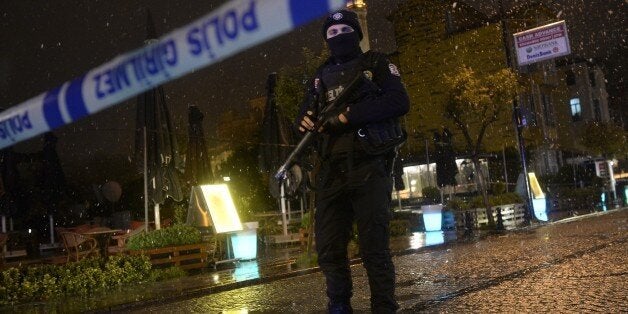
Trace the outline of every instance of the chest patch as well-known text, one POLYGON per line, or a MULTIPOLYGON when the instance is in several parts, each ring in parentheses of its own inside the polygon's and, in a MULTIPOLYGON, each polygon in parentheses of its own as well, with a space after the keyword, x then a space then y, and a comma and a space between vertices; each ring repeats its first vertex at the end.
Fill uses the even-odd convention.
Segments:
POLYGON ((400 74, 397 68, 394 64, 390 63, 389 64, 388 66, 391 74, 396 76, 400 76, 400 74))

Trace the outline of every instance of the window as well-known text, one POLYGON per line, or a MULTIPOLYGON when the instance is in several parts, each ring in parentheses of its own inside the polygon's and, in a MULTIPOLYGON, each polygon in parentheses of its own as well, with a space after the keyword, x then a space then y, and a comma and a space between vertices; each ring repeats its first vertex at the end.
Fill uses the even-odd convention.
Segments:
POLYGON ((572 121, 580 121, 581 119, 581 110, 580 99, 578 98, 572 98, 570 101, 571 114, 572 116, 572 121))

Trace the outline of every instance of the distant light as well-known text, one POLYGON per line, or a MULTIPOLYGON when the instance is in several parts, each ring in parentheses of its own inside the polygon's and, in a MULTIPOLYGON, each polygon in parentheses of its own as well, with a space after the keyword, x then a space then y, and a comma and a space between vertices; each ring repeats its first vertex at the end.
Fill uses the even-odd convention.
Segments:
POLYGON ((226 176, 227 177, 223 177, 223 179, 225 182, 229 182, 231 180, 230 177, 226 176))
POLYGON ((530 187, 532 193, 531 198, 532 196, 532 205, 535 217, 541 221, 548 221, 546 200, 544 192, 543 192, 536 176, 534 172, 530 172, 528 175, 530 187))
POLYGON ((366 7, 366 5, 363 0, 353 0, 347 2, 347 8, 361 8, 366 7))
POLYGON ((30 234, 32 233, 32 229, 30 227, 28 230, 29 235, 30 234))
POLYGON ((249 313, 248 309, 244 308, 246 309, 227 310, 223 310, 222 313, 223 314, 247 314, 249 313))
POLYGON ((534 172, 529 172, 531 173, 528 173, 530 188, 532 192, 532 197, 536 199, 537 198, 545 198, 544 192, 543 192, 536 176, 534 172))
POLYGON ((538 220, 544 221, 548 221, 547 213, 546 212, 546 199, 544 198, 540 198, 536 199, 536 198, 532 200, 532 203, 535 216, 538 220))

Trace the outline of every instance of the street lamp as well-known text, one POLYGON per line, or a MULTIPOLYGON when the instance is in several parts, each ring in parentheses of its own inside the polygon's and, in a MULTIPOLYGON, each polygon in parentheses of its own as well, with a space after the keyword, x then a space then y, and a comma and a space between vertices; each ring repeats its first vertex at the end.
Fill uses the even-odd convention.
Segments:
MULTIPOLYGON (((525 199, 528 210, 526 211, 525 218, 528 224, 534 217, 533 208, 530 195, 530 185, 526 160, 525 145, 522 131, 523 127, 527 124, 521 113, 521 110, 516 97, 513 97, 513 120, 515 124, 516 134, 516 138, 518 145, 522 167, 523 173, 523 177, 525 188, 525 199)), ((513 68, 510 51, 510 47, 508 39, 508 33, 503 2, 503 0, 500 0, 499 5, 500 23, 502 31, 502 39, 505 51, 506 59, 506 64, 508 68, 513 68)))

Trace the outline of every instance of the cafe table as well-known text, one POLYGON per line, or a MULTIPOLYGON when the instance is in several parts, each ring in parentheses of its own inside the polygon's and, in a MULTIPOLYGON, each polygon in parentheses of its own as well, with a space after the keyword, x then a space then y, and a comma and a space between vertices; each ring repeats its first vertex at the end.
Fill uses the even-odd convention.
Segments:
POLYGON ((94 238, 97 242, 101 257, 107 257, 108 249, 111 238, 114 234, 124 232, 120 229, 112 229, 105 227, 96 227, 98 228, 93 228, 85 231, 80 234, 94 238))

